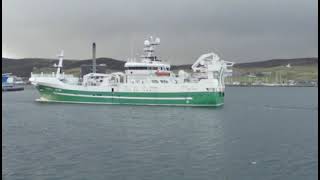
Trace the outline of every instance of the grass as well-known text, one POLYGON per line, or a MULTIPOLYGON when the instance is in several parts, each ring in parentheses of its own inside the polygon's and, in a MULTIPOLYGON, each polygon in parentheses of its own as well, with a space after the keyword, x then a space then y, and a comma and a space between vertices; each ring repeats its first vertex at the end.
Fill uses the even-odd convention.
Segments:
POLYGON ((228 77, 226 81, 236 81, 250 83, 250 82, 259 81, 271 83, 272 82, 286 82, 289 80, 317 80, 318 78, 318 66, 307 65, 305 66, 293 66, 289 68, 284 66, 273 67, 269 68, 234 68, 233 71, 241 73, 255 73, 253 74, 264 72, 268 72, 272 73, 270 75, 266 75, 262 77, 249 77, 245 75, 237 77, 228 77))

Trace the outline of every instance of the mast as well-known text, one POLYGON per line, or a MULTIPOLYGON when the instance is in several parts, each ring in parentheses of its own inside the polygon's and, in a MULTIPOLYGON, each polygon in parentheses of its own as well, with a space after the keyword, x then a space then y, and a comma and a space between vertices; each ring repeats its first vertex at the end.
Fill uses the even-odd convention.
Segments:
POLYGON ((157 60, 159 61, 156 56, 153 55, 154 51, 154 46, 159 45, 160 45, 160 38, 156 38, 154 39, 151 35, 149 39, 150 40, 145 40, 144 42, 144 46, 145 46, 143 50, 145 53, 146 54, 141 57, 147 59, 151 61, 157 61, 157 60))
POLYGON ((62 49, 61 52, 58 56, 59 58, 59 62, 57 66, 56 64, 53 66, 57 67, 56 77, 59 78, 61 74, 61 70, 63 66, 63 62, 64 52, 62 49))
POLYGON ((94 41, 92 48, 92 69, 93 73, 96 73, 96 45, 94 41))

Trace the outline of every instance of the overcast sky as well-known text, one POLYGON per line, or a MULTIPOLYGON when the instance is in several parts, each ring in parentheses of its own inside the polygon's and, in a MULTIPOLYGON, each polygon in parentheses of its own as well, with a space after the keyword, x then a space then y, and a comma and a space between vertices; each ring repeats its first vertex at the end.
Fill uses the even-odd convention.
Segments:
POLYGON ((2 50, 3 56, 20 58, 30 57, 54 58, 61 48, 65 50, 65 58, 72 59, 86 59, 91 58, 91 42, 97 42, 97 57, 108 57, 125 60, 132 55, 141 54, 144 40, 151 35, 161 38, 161 44, 157 49, 157 55, 173 64, 193 63, 202 53, 215 52, 223 59, 238 62, 256 61, 277 58, 318 57, 318 0, 312 0, 2 0, 2 50))

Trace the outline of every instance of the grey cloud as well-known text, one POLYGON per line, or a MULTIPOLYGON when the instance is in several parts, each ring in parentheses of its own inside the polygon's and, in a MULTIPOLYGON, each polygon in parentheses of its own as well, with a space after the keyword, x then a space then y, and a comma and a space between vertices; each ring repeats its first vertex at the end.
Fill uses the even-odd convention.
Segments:
POLYGON ((94 40, 97 44, 97 50, 98 56, 111 57, 125 60, 134 50, 134 55, 141 52, 144 39, 151 35, 159 36, 163 43, 158 49, 158 55, 174 64, 192 63, 202 53, 214 51, 227 60, 239 61, 261 60, 273 58, 288 58, 317 56, 318 50, 317 6, 318 2, 314 0, 307 1, 295 0, 247 0, 235 1, 213 0, 165 0, 161 1, 139 0, 90 0, 85 1, 75 0, 3 0, 3 39, 2 43, 5 47, 4 51, 23 57, 53 57, 59 49, 64 48, 67 58, 85 59, 90 57, 90 45, 94 40))

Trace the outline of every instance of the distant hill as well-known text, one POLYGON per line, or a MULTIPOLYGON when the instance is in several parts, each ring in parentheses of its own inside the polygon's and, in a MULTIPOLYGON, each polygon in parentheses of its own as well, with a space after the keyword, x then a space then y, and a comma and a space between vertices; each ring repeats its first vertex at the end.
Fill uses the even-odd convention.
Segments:
POLYGON ((289 64, 292 66, 300 66, 313 65, 317 65, 318 63, 318 58, 314 58, 316 57, 312 58, 304 58, 286 59, 274 59, 270 60, 253 62, 243 63, 238 63, 233 66, 236 68, 267 68, 281 66, 285 66, 289 64))
MULTIPOLYGON (((54 63, 58 63, 58 59, 48 59, 34 58, 14 59, 2 58, 2 73, 10 72, 18 76, 25 77, 29 77, 31 72, 37 70, 48 69, 52 68, 54 63)), ((233 66, 238 69, 246 68, 244 69, 251 68, 265 68, 281 66, 286 66, 288 63, 292 66, 304 66, 308 65, 317 66, 318 62, 318 58, 297 58, 295 59, 274 59, 265 61, 242 63, 238 63, 233 66)), ((110 58, 97 58, 97 64, 106 64, 107 69, 114 71, 120 71, 124 70, 124 65, 125 61, 118 60, 110 58)), ((67 71, 72 69, 77 71, 81 65, 86 64, 91 64, 93 60, 75 60, 66 59, 64 62, 64 70, 67 71)), ((181 70, 179 69, 187 70, 191 70, 191 63, 186 65, 173 65, 171 70, 181 70)))
MULTIPOLYGON (((31 72, 33 72, 35 68, 36 69, 44 69, 53 68, 53 65, 58 63, 58 59, 46 59, 34 58, 14 59, 2 58, 2 73, 10 72, 18 76, 25 77, 29 77, 31 72)), ((108 69, 117 70, 123 70, 124 61, 121 61, 110 58, 97 58, 97 61, 96 59, 97 64, 106 64, 108 68, 108 69)), ((90 60, 71 60, 65 59, 63 63, 64 69, 65 70, 77 68, 84 64, 90 64, 93 62, 90 60)))

